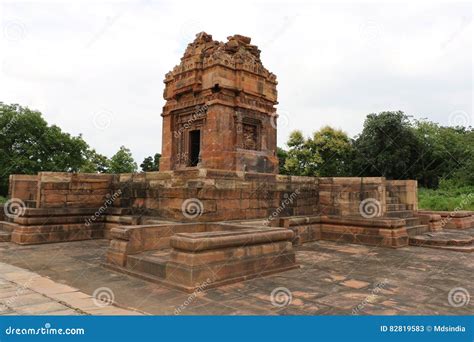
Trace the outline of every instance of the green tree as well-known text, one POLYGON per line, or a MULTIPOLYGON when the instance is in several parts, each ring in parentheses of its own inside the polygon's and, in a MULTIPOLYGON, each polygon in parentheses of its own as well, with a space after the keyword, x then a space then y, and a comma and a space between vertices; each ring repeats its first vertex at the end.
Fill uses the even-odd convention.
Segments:
POLYGON ((416 164, 419 157, 420 146, 419 141, 410 122, 408 117, 401 111, 395 112, 382 112, 378 114, 369 114, 364 123, 364 127, 362 132, 356 139, 354 145, 355 149, 354 160, 354 174, 364 176, 382 176, 392 179, 400 179, 415 178, 416 174, 416 164))
POLYGON ((117 153, 112 156, 110 160, 110 166, 108 170, 109 173, 132 173, 137 171, 137 165, 133 158, 132 154, 130 150, 124 146, 121 146, 117 153))
POLYGON ((312 150, 319 154, 322 160, 317 169, 317 175, 325 177, 334 176, 349 176, 351 172, 351 166, 352 144, 350 139, 344 131, 325 126, 320 130, 314 133, 312 141, 308 142, 312 145, 312 150))
POLYGON ((63 132, 56 126, 48 126, 47 122, 43 119, 41 113, 15 104, 8 105, 0 102, 0 195, 6 195, 8 190, 8 178, 10 174, 35 174, 42 171, 78 172, 87 160, 86 154, 89 148, 88 144, 79 136, 75 137, 63 132))
POLYGON ((438 183, 441 178, 450 179, 456 178, 458 182, 463 183, 471 181, 474 176, 472 172, 474 155, 474 132, 471 128, 459 127, 443 127, 436 123, 426 120, 417 120, 414 125, 415 129, 415 133, 418 138, 420 143, 419 156, 416 166, 417 174, 417 178, 424 187, 437 187, 438 183))
POLYGON ((93 149, 86 151, 86 159, 85 164, 81 167, 80 172, 91 173, 107 173, 110 166, 110 160, 105 156, 98 153, 93 149))
POLYGON ((305 139, 300 131, 296 131, 291 134, 287 144, 289 148, 285 162, 284 167, 286 173, 294 175, 315 176, 346 176, 350 175, 351 169, 351 162, 352 148, 351 141, 345 132, 326 126, 314 133, 312 138, 305 139))
POLYGON ((288 153, 283 148, 277 147, 277 156, 279 163, 279 174, 285 175, 286 173, 287 175, 287 171, 285 168, 285 163, 288 156, 288 153))
POLYGON ((162 154, 156 153, 154 156, 154 157, 149 156, 145 158, 143 162, 140 165, 141 168, 143 172, 158 171, 159 169, 159 163, 161 155, 162 154))
POLYGON ((316 175, 318 166, 322 161, 321 155, 312 149, 312 145, 309 140, 304 138, 301 131, 295 131, 291 133, 287 144, 289 148, 287 157, 285 163, 285 168, 288 174, 292 175, 311 176, 316 175))

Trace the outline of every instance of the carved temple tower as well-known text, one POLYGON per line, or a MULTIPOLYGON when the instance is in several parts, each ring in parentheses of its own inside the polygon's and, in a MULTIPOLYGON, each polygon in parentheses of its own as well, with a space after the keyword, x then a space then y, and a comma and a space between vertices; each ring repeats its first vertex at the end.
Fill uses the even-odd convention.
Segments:
POLYGON ((269 173, 277 173, 278 167, 276 133, 276 111, 275 107, 277 103, 276 76, 263 67, 260 58, 260 50, 255 46, 250 44, 251 39, 240 35, 229 37, 226 43, 213 40, 211 35, 199 33, 194 41, 189 44, 181 61, 172 71, 166 74, 164 96, 166 103, 163 109, 162 154, 160 162, 160 171, 175 170, 197 167, 216 169, 269 173))

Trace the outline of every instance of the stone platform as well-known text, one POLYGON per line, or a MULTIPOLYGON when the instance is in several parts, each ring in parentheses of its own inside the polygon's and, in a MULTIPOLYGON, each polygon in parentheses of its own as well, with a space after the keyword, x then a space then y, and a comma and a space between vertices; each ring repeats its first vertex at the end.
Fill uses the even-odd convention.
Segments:
MULTIPOLYGON (((474 271, 474 262, 471 254, 450 252, 445 250, 409 246, 396 249, 326 241, 311 242, 295 248, 295 254, 302 268, 214 288, 204 288, 194 295, 106 269, 99 265, 105 261, 109 241, 97 240, 23 246, 6 242, 0 243, 0 278, 11 271, 4 268, 5 262, 49 278, 51 286, 55 284, 77 290, 89 298, 98 288, 107 287, 113 292, 117 307, 157 315, 472 315, 474 311, 472 275, 474 271), (470 293, 470 302, 457 308, 449 304, 448 295, 452 288, 463 288, 470 293), (272 304, 272 291, 286 291, 282 288, 287 289, 292 299, 272 304)), ((72 308, 95 309, 98 315, 100 308, 71 297, 66 313, 74 310, 77 314, 85 314, 72 308)), ((47 310, 38 305, 28 307, 35 310, 34 315, 51 313, 53 309, 62 310, 61 306, 53 305, 47 310)), ((0 290, 0 303, 12 295, 0 290)), ((12 284, 11 293, 24 284, 24 280, 19 280, 16 285, 12 284)), ((107 307, 102 311, 118 313, 119 309, 107 307)), ((31 301, 37 298, 25 292, 26 299, 31 301)), ((19 315, 31 312, 16 310, 19 315)), ((17 308, 28 309, 18 303, 17 308)))
MULTIPOLYGON (((23 244, 33 244, 107 238, 111 240, 107 256, 107 265, 123 272, 187 291, 194 291, 205 282, 209 288, 291 269, 298 266, 293 247, 322 240, 397 248, 412 245, 436 245, 433 239, 420 238, 423 234, 443 231, 442 214, 417 211, 416 181, 392 181, 379 177, 358 178, 302 177, 197 168, 192 169, 134 174, 104 175, 56 173, 43 172, 35 176, 11 176, 11 193, 29 205, 21 213, 0 224, 0 240, 23 244), (165 256, 162 250, 170 250, 165 256)), ((473 222, 471 213, 458 213, 464 227, 473 222)), ((458 251, 470 251, 467 245, 458 251)))
POLYGON ((292 244, 294 233, 288 229, 225 223, 180 224, 166 223, 157 225, 121 227, 112 229, 112 240, 107 255, 107 267, 172 287, 192 292, 204 284, 208 287, 214 287, 289 270, 298 266, 296 262, 292 244))

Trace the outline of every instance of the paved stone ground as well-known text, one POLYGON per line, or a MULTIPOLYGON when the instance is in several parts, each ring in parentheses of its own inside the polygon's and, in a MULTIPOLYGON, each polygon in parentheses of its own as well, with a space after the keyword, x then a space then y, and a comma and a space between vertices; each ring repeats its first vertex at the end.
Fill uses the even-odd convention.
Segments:
POLYGON ((163 315, 181 314, 186 315, 336 315, 395 315, 420 315, 425 314, 474 315, 474 297, 468 302, 468 294, 474 295, 473 273, 474 269, 474 254, 454 252, 420 247, 409 247, 393 249, 327 242, 323 241, 307 244, 298 248, 297 259, 303 267, 291 271, 205 291, 196 296, 154 284, 103 268, 100 264, 104 259, 108 243, 105 239, 44 245, 21 246, 10 243, 0 243, 0 307, 0 314, 136 314, 140 312, 163 315), (91 294, 104 286, 112 291, 117 306, 98 307, 92 304, 91 294), (463 288, 465 292, 456 292, 452 306, 448 300, 449 292, 456 288, 463 288), (28 281, 32 276, 39 273, 40 282, 28 281), (283 306, 289 299, 291 293, 291 303, 283 306), (272 304, 272 290, 276 293, 272 304))

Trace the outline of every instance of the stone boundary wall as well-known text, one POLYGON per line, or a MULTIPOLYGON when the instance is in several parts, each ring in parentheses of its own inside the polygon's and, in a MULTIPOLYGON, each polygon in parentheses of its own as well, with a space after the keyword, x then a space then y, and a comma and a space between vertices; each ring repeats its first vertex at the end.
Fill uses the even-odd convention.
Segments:
POLYGON ((130 207, 137 212, 144 211, 168 219, 185 222, 223 221, 227 220, 265 218, 271 220, 277 216, 312 215, 316 213, 318 208, 318 185, 317 178, 307 177, 285 176, 272 174, 250 173, 205 169, 191 169, 180 171, 152 172, 137 174, 120 174, 117 180, 114 184, 113 191, 120 190, 122 194, 118 205, 122 207, 130 207), (183 214, 183 209, 190 209, 187 215, 183 214), (193 215, 192 209, 197 209, 198 213, 193 215))
POLYGON ((390 192, 392 196, 400 198, 400 203, 407 204, 407 210, 414 210, 414 211, 418 210, 417 189, 417 180, 385 180, 386 190, 390 192))
POLYGON ((360 203, 364 200, 375 201, 378 205, 376 218, 386 214, 386 198, 389 192, 400 199, 401 203, 407 204, 409 210, 417 210, 416 181, 408 180, 386 180, 382 177, 306 177, 194 168, 181 170, 127 174, 102 174, 42 172, 35 176, 11 175, 10 196, 32 202, 36 208, 101 208, 110 198, 114 200, 106 205, 131 209, 131 215, 143 214, 181 222, 195 222, 256 219, 266 219, 270 222, 278 217, 324 215, 360 216, 360 203))
POLYGON ((360 203, 364 200, 374 201, 378 207, 376 217, 384 216, 386 212, 386 192, 385 188, 386 180, 382 177, 317 177, 319 188, 319 214, 325 215, 360 216, 360 203))
POLYGON ((31 202, 33 206, 38 199, 38 181, 39 175, 25 175, 15 174, 9 176, 9 198, 16 198, 26 203, 31 202))
POLYGON ((77 208, 81 207, 86 208, 99 208, 104 205, 108 195, 111 196, 111 185, 115 176, 110 174, 74 173, 50 172, 40 172, 38 175, 38 193, 37 208, 53 208, 70 207, 77 208))

